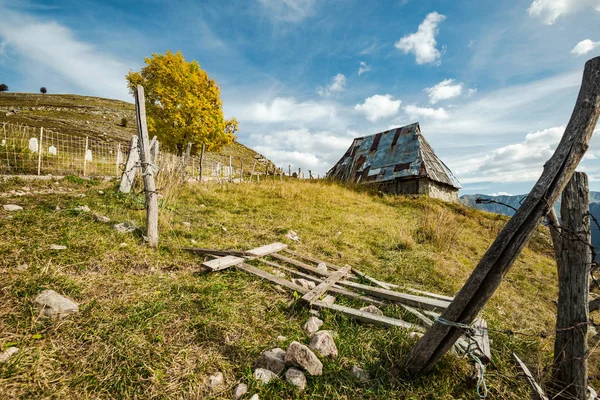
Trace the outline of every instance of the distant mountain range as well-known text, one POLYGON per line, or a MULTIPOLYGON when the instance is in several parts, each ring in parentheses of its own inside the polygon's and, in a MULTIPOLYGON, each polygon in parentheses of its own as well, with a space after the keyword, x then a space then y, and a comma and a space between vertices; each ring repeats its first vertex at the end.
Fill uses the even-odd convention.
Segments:
MULTIPOLYGON (((460 197, 463 204, 485 211, 510 216, 514 215, 515 211, 508 207, 498 204, 476 204, 476 198, 489 199, 506 204, 517 209, 527 195, 516 195, 512 196, 506 195, 496 196, 492 196, 480 194, 464 195, 460 197)), ((600 192, 592 192, 590 194, 590 204, 589 206, 591 215, 600 221, 600 192)), ((596 224, 592 221, 591 225, 592 231, 592 245, 597 249, 597 253, 600 253, 600 230, 596 224)), ((560 200, 555 207, 560 220, 560 200)), ((600 255, 597 255, 597 261, 600 255)))

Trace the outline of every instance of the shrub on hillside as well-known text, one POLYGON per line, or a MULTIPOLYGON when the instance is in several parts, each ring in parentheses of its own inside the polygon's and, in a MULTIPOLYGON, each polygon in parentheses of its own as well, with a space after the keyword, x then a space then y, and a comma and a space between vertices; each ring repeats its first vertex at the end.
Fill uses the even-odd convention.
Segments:
POLYGON ((128 123, 128 119, 125 117, 124 116, 121 120, 120 126, 121 125, 123 127, 127 127, 128 123))
POLYGON ((9 90, 8 86, 5 84, 0 84, 0 92, 4 92, 9 90))
POLYGON ((47 93, 47 91, 46 87, 41 87, 40 89, 40 93, 45 94, 47 93))

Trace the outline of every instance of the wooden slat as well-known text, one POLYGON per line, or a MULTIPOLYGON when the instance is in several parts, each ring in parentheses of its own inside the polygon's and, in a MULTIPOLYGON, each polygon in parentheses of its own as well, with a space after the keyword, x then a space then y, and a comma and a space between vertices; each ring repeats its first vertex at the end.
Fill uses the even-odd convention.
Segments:
POLYGON ((305 271, 321 276, 327 277, 332 274, 329 272, 322 271, 310 265, 276 253, 270 255, 270 257, 274 258, 287 263, 295 266, 305 271))
POLYGON ((451 302, 454 300, 454 297, 443 295, 438 294, 420 290, 408 287, 405 287, 405 289, 414 293, 444 301, 451 302))
POLYGON ((324 294, 337 282, 345 277, 350 271, 350 267, 345 267, 333 273, 322 282, 303 296, 302 299, 310 304, 317 300, 324 294))
POLYGON ((487 327, 487 322, 482 318, 477 318, 472 325, 472 328, 474 328, 475 332, 472 338, 476 344, 475 348, 474 353, 484 364, 491 362, 491 351, 489 337, 487 327))
POLYGON ((223 269, 240 264, 240 263, 244 262, 244 258, 229 255, 227 256, 218 258, 202 263, 202 265, 209 268, 214 271, 222 270, 223 269))
POLYGON ((545 394, 543 390, 535 380, 532 374, 528 368, 514 352, 513 355, 516 360, 518 364, 524 372, 527 379, 532 388, 540 400, 549 400, 545 394))
POLYGON ((383 289, 378 288, 347 281, 342 281, 338 284, 345 286, 351 287, 361 291, 369 295, 380 298, 393 301, 413 307, 432 310, 445 310, 450 303, 440 300, 434 299, 383 289))
POLYGON ((339 312, 351 318, 359 320, 363 322, 379 325, 388 326, 394 326, 407 329, 412 331, 423 332, 424 328, 414 324, 398 319, 382 316, 367 312, 360 311, 352 308, 335 304, 329 305, 321 301, 316 301, 311 305, 315 308, 320 309, 327 309, 339 312))
POLYGON ((208 254, 218 256, 230 256, 228 255, 234 256, 245 257, 250 255, 246 252, 242 251, 228 250, 221 250, 204 248, 182 247, 179 249, 183 250, 188 251, 199 254, 208 254))
POLYGON ((261 257, 275 253, 284 249, 288 246, 287 245, 282 243, 277 242, 271 244, 252 249, 247 251, 248 254, 258 257, 261 257))
POLYGON ((302 294, 308 293, 308 290, 301 286, 295 284, 285 279, 278 277, 260 269, 255 267, 248 264, 243 263, 236 266, 239 269, 264 279, 280 285, 284 287, 302 294))
POLYGON ((429 327, 433 325, 433 320, 432 320, 425 315, 414 308, 401 303, 401 307, 415 316, 420 320, 421 320, 423 324, 425 327, 429 327))

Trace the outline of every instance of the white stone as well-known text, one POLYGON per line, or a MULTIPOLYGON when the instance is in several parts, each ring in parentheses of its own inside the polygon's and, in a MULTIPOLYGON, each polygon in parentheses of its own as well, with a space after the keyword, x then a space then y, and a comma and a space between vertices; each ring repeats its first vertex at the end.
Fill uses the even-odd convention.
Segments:
POLYGON ((360 381, 368 381, 370 378, 368 374, 365 370, 358 366, 354 365, 351 370, 351 374, 360 381))
POLYGON ((124 242, 120 244, 120 247, 124 248, 122 247, 127 247, 128 245, 128 244, 124 242))
POLYGON ((236 385, 234 389, 233 390, 233 396, 235 400, 238 400, 248 392, 248 387, 245 383, 241 383, 237 385, 236 385))
POLYGON ((222 372, 216 372, 209 376, 209 383, 212 389, 220 389, 224 384, 224 377, 222 372))
POLYGON ((410 338, 413 339, 420 339, 423 335, 423 333, 417 332, 410 332, 409 335, 410 338))
POLYGON ((286 365, 289 365, 303 368, 305 370, 310 374, 314 376, 322 375, 322 368, 323 366, 321 362, 317 357, 307 346, 303 345, 296 341, 293 341, 288 347, 285 359, 286 365))
POLYGON ((327 266, 324 262, 320 262, 317 266, 316 268, 321 271, 323 272, 327 272, 328 271, 327 266))
POLYGON ((18 211, 23 210, 23 207, 13 204, 5 204, 7 205, 3 205, 3 209, 7 211, 18 211))
POLYGON ((334 304, 336 299, 337 298, 331 295, 327 295, 322 301, 324 303, 330 306, 334 304))
POLYGON ((51 251, 52 250, 58 250, 56 251, 65 250, 67 249, 67 247, 63 245, 58 245, 54 244, 50 246, 51 251))
POLYGON ((382 316, 384 315, 382 311, 380 309, 373 305, 371 305, 364 307, 360 308, 360 311, 365 312, 366 312, 382 316))
POLYGON ((262 368, 257 368, 254 372, 253 377, 254 375, 254 379, 262 383, 262 384, 266 384, 272 380, 277 379, 278 379, 278 375, 273 372, 269 370, 262 368))
POLYGON ((257 359, 256 364, 257 367, 269 370, 279 375, 285 368, 285 351, 280 348, 273 348, 275 349, 268 350, 262 353, 260 357, 257 359))
POLYGON ((19 352, 19 349, 16 347, 9 347, 9 348, 4 351, 5 352, 0 353, 0 363, 3 363, 9 360, 11 357, 19 352))
POLYGON ((82 205, 84 206, 79 206, 75 208, 77 210, 83 212, 89 212, 91 211, 89 207, 86 205, 82 205))
POLYGON ((320 315, 321 315, 319 311, 314 309, 310 309, 312 310, 309 310, 309 313, 313 315, 313 316, 320 317, 320 315))
POLYGON ((302 371, 298 369, 292 367, 287 370, 285 374, 286 381, 291 384, 295 386, 302 391, 305 390, 307 383, 306 377, 302 371))
POLYGON ((60 295, 56 292, 52 290, 45 290, 36 297, 35 302, 43 313, 47 316, 57 316, 62 317, 70 313, 74 313, 78 312, 78 304, 66 297, 60 295))
POLYGON ((323 324, 323 321, 318 318, 314 316, 308 319, 305 324, 304 323, 303 329, 309 337, 312 337, 319 329, 323 324))
POLYGON ((133 223, 129 222, 124 222, 122 223, 116 224, 112 227, 116 230, 121 233, 130 233, 136 230, 136 226, 133 223))
POLYGON ((110 219, 108 217, 100 215, 100 214, 95 213, 94 215, 94 219, 98 222, 106 223, 110 222, 110 219))
POLYGON ((300 242, 300 238, 296 232, 294 231, 290 231, 284 236, 287 238, 293 241, 300 242))
POLYGON ((259 400, 259 398, 258 394, 254 394, 249 400, 259 400))
POLYGON ((284 336, 281 335, 277 337, 277 340, 281 342, 284 342, 288 340, 289 339, 285 336, 284 336))
POLYGON ((187 227, 191 226, 191 223, 189 222, 183 222, 183 225, 187 227))
POLYGON ((334 358, 338 356, 338 350, 333 339, 332 335, 327 331, 317 331, 312 337, 309 347, 312 350, 317 352, 325 357, 330 356, 334 358))
POLYGON ((98 194, 100 195, 104 195, 104 191, 100 190, 98 190, 98 194))
POLYGON ((313 289, 316 285, 314 282, 306 280, 307 279, 297 279, 295 278, 291 280, 292 282, 293 283, 306 289, 309 290, 313 289))

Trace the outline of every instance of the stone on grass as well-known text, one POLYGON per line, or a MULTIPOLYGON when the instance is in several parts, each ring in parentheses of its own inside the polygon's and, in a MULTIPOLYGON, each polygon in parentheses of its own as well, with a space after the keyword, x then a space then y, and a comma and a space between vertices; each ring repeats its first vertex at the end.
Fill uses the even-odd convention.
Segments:
POLYGON ((256 366, 260 368, 266 369, 275 373, 278 374, 282 373, 285 368, 285 351, 280 348, 276 348, 263 352, 256 362, 256 366))
POLYGON ((310 374, 314 376, 322 375, 322 368, 323 366, 321 362, 317 357, 307 346, 303 345, 296 341, 293 341, 288 347, 285 358, 286 364, 291 366, 300 367, 307 371, 310 374))
POLYGON ((336 297, 335 297, 331 295, 326 295, 322 302, 330 306, 331 306, 335 303, 336 297))
POLYGON ((100 190, 98 190, 98 194, 100 195, 104 195, 104 191, 100 190))
POLYGON ((327 266, 324 262, 320 262, 317 266, 316 268, 321 271, 323 272, 327 272, 328 271, 327 266))
POLYGON ((248 387, 245 383, 241 383, 237 385, 236 385, 233 390, 233 398, 236 400, 240 399, 243 396, 248 392, 248 387))
POLYGON ((191 223, 189 222, 183 222, 182 224, 187 227, 191 226, 191 223))
POLYGON ((82 205, 84 206, 79 206, 75 208, 75 210, 83 212, 89 212, 91 211, 89 207, 86 205, 82 205))
POLYGON ((13 204, 7 204, 2 206, 5 211, 18 211, 23 210, 23 207, 13 204))
POLYGON ((95 213, 93 216, 96 221, 99 222, 106 223, 110 222, 110 219, 108 217, 95 213))
POLYGON ((371 305, 364 307, 360 308, 360 311, 365 312, 366 312, 382 316, 384 315, 382 311, 380 309, 373 305, 371 305))
POLYGON ((307 383, 306 377, 302 371, 298 369, 292 367, 287 370, 285 374, 286 381, 301 390, 305 390, 307 383))
POLYGON ((309 318, 305 324, 304 323, 303 329, 310 338, 313 334, 318 331, 321 326, 323 325, 323 321, 318 318, 314 316, 309 318))
POLYGON ((262 384, 266 384, 270 382, 271 380, 278 379, 278 375, 271 371, 263 368, 257 368, 254 372, 253 377, 254 375, 254 379, 262 383, 262 384))
POLYGON ((289 339, 285 336, 284 336, 281 335, 277 337, 277 340, 281 342, 284 342, 288 340, 289 339))
POLYGON ((63 296, 52 290, 45 290, 37 296, 35 302, 43 313, 47 316, 51 317, 55 316, 62 317, 70 313, 74 313, 78 312, 78 304, 68 298, 63 296))
POLYGON ((0 353, 0 363, 3 363, 7 361, 14 355, 18 353, 19 349, 16 347, 9 347, 9 348, 4 351, 5 352, 0 353))
POLYGON ((368 381, 370 378, 369 374, 363 369, 360 367, 356 365, 354 365, 351 370, 351 373, 354 377, 360 381, 365 382, 363 381, 368 381))
POLYGON ((410 332, 409 335, 410 338, 413 339, 417 339, 417 340, 423 337, 423 333, 417 332, 410 332))
POLYGON ((284 236, 288 239, 293 241, 300 242, 300 238, 296 232, 294 231, 290 231, 284 236))
POLYGON ((281 271, 277 269, 273 269, 272 271, 273 275, 274 275, 281 278, 286 278, 286 274, 281 271))
POLYGON ((259 400, 259 398, 258 394, 254 394, 249 400, 259 400))
POLYGON ((304 288, 305 289, 309 290, 313 289, 316 285, 314 282, 303 279, 298 279, 294 278, 296 279, 292 279, 292 283, 293 283, 304 288))
POLYGON ((117 224, 113 226, 115 230, 116 230, 121 233, 130 233, 136 230, 136 225, 131 222, 125 222, 117 224))
POLYGON ((312 310, 309 310, 309 313, 314 316, 319 317, 321 316, 319 315, 321 315, 319 311, 314 309, 310 309, 312 310))
POLYGON ((323 356, 330 356, 334 358, 338 356, 338 350, 333 339, 332 335, 327 331, 317 331, 312 337, 309 347, 312 350, 317 352, 323 356))
POLYGON ((212 389, 220 389, 224 384, 224 377, 222 372, 217 372, 210 375, 209 379, 209 383, 212 389))
POLYGON ((50 246, 50 250, 56 250, 58 251, 67 249, 67 247, 63 245, 58 245, 54 244, 50 246))

